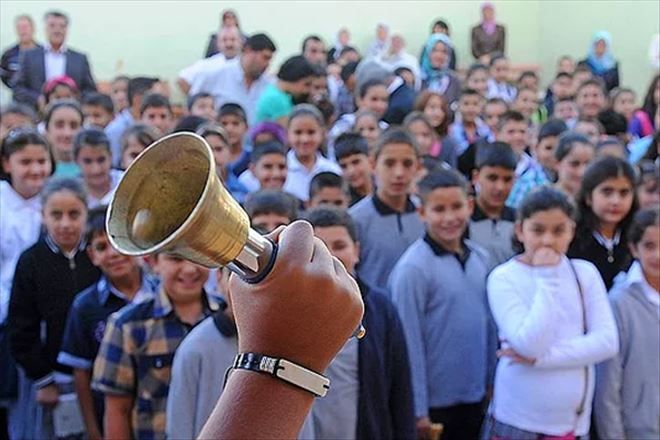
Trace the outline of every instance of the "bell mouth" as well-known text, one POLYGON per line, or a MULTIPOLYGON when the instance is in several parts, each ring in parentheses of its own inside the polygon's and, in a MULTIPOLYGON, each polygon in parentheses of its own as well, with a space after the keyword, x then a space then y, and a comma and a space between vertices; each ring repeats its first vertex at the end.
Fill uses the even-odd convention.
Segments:
POLYGON ((142 152, 125 172, 111 200, 106 219, 106 228, 110 242, 122 254, 133 256, 147 255, 161 250, 169 245, 176 235, 186 229, 211 185, 209 184, 215 172, 215 167, 212 152, 205 140, 196 134, 186 132, 169 135, 155 142, 142 152))

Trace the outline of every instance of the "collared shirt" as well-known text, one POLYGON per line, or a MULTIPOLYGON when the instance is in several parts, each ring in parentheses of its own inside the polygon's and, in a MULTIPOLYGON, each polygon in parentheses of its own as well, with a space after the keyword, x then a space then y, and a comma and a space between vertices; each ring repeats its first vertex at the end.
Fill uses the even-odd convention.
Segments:
MULTIPOLYGON (((61 364, 76 369, 91 371, 102 341, 108 318, 111 314, 116 312, 130 302, 126 295, 116 289, 104 275, 99 281, 77 295, 68 314, 67 322, 57 360, 61 364)), ((132 302, 138 303, 147 301, 153 297, 158 288, 158 281, 143 272, 140 287, 134 296, 132 302)), ((104 405, 104 394, 94 389, 92 393, 96 418, 101 427, 103 423, 104 405)))
POLYGON ((137 303, 145 302, 153 297, 158 287, 158 281, 143 273, 140 288, 131 301, 121 292, 114 287, 105 276, 100 277, 99 281, 79 294, 74 301, 68 317, 61 350, 58 356, 58 363, 75 368, 91 370, 105 331, 106 323, 109 316, 130 302, 137 303))
POLYGON ((640 286, 647 300, 652 304, 660 308, 660 293, 648 283, 643 273, 642 267, 639 261, 635 261, 632 265, 627 274, 625 282, 629 285, 636 284, 640 286))
POLYGON ((471 254, 470 247, 466 246, 464 242, 461 243, 462 252, 454 252, 447 249, 430 236, 428 230, 423 237, 424 242, 428 244, 432 251, 436 256, 442 256, 449 255, 454 256, 464 270, 465 270, 465 266, 471 254))
POLYGON ((491 255, 494 264, 500 264, 506 261, 515 254, 512 239, 514 234, 515 216, 515 210, 506 206, 504 206, 499 218, 489 218, 476 202, 468 230, 469 233, 467 238, 486 249, 491 255))
POLYGON ((227 58, 222 53, 218 53, 210 57, 196 61, 196 62, 180 71, 179 77, 186 81, 191 87, 199 87, 198 82, 200 80, 200 76, 206 72, 211 72, 216 71, 226 64, 227 58))
POLYGON ((88 207, 90 209, 100 206, 109 204, 120 181, 123 175, 122 171, 114 169, 110 169, 110 189, 105 195, 98 199, 94 197, 88 193, 87 197, 88 207))
POLYGON ((249 126, 254 125, 256 118, 256 113, 257 101, 266 88, 272 81, 268 75, 263 74, 251 84, 248 88, 245 82, 245 74, 239 58, 228 61, 222 68, 208 72, 201 72, 199 86, 192 88, 189 93, 191 95, 202 92, 210 93, 214 97, 216 109, 227 103, 238 103, 246 112, 249 126))
MULTIPOLYGON (((111 316, 95 362, 92 386, 96 390, 109 394, 130 396, 135 398, 131 419, 134 436, 141 439, 165 439, 166 419, 166 409, 172 363, 175 351, 184 338, 194 326, 180 321, 165 291, 161 289, 158 295, 144 303, 130 305, 111 316)), ((218 299, 203 292, 203 317, 208 316, 219 307, 218 299)))
POLYGON ((11 187, 10 182, 0 181, 0 323, 4 322, 6 318, 12 284, 15 268, 21 253, 37 241, 41 228, 41 203, 39 195, 26 200, 11 187))
POLYGON ((45 59, 44 60, 46 79, 46 81, 59 76, 65 75, 66 71, 66 53, 67 49, 66 45, 62 45, 59 50, 55 51, 48 42, 44 46, 45 59))
POLYGON ((283 189, 303 201, 309 200, 309 190, 311 181, 313 177, 322 172, 333 172, 339 175, 342 174, 341 169, 337 164, 325 158, 319 153, 317 153, 316 160, 312 170, 308 170, 297 158, 294 151, 290 150, 287 154, 287 167, 288 169, 287 178, 283 189))

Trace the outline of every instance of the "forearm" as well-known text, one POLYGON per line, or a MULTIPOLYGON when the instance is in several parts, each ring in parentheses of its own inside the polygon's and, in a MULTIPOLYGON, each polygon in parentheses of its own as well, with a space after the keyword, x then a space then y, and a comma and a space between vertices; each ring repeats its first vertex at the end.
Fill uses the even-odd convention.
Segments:
POLYGON ((537 359, 536 366, 543 368, 571 368, 594 364, 609 358, 616 353, 616 348, 615 339, 606 334, 590 334, 586 335, 581 335, 569 340, 563 341, 552 346, 547 353, 537 359))
POLYGON ((296 438, 309 411, 314 399, 313 395, 275 378, 263 374, 237 370, 231 374, 219 401, 200 434, 199 438, 221 438, 225 439, 238 438, 270 438, 274 439, 289 438, 296 438))
POLYGON ((91 438, 98 438, 102 432, 97 422, 94 406, 92 391, 90 386, 91 380, 91 371, 76 368, 74 371, 74 384, 79 404, 87 432, 88 436, 91 438))
POLYGON ((105 438, 112 439, 132 439, 131 420, 131 408, 126 405, 118 405, 112 401, 118 397, 110 396, 106 396, 106 404, 104 422, 105 438))

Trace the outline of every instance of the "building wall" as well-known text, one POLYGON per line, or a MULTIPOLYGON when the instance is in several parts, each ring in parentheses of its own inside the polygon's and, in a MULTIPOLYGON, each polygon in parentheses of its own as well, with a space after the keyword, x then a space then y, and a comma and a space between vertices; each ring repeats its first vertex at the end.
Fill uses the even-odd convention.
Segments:
MULTIPOLYGON (((3 0, 0 4, 0 46, 6 47, 14 43, 13 17, 21 13, 29 13, 36 21, 38 39, 43 40, 43 13, 55 6, 71 17, 69 45, 89 54, 96 79, 109 79, 118 74, 135 74, 157 75, 173 81, 179 70, 202 56, 209 36, 218 27, 220 11, 227 6, 236 9, 245 32, 267 31, 279 47, 274 65, 275 69, 284 58, 298 51, 302 37, 310 33, 318 34, 331 43, 341 24, 351 29, 354 44, 364 51, 373 37, 376 22, 387 22, 393 31, 402 33, 407 39, 410 52, 417 55, 428 34, 433 20, 442 17, 449 20, 460 66, 467 66, 472 60, 469 50, 470 27, 479 21, 480 1, 238 1, 231 2, 185 1, 154 2, 146 0, 124 1, 21 1, 3 0)), ((600 1, 586 0, 496 1, 498 21, 506 24, 508 31, 507 51, 514 63, 532 63, 541 65, 544 81, 550 79, 556 58, 564 53, 583 58, 589 45, 591 33, 599 29, 609 29, 613 35, 613 48, 618 59, 623 63, 623 82, 643 93, 652 73, 647 54, 651 36, 659 31, 660 3, 654 0, 600 1)), ((6 88, 1 95, 7 99, 6 88)))

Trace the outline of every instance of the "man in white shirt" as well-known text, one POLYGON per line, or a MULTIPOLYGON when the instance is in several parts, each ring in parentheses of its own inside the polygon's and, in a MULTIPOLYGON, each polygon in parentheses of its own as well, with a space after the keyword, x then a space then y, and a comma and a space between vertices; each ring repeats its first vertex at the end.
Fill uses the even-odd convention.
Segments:
POLYGON ((210 57, 199 60, 181 71, 177 80, 177 84, 183 93, 187 94, 191 88, 197 86, 204 72, 212 73, 218 71, 225 64, 227 60, 233 59, 241 53, 242 43, 242 39, 240 31, 236 26, 230 27, 222 27, 218 33, 219 38, 216 38, 218 53, 210 57))
POLYGON ((46 12, 45 19, 47 41, 43 47, 37 47, 22 53, 19 62, 19 68, 13 80, 15 84, 14 91, 14 100, 23 103, 36 107, 39 101, 45 98, 40 97, 44 83, 53 78, 64 75, 71 77, 76 83, 80 91, 84 94, 91 91, 96 91, 96 87, 86 55, 71 49, 65 43, 69 20, 65 14, 57 11, 46 12))
POLYGON ((246 110, 249 125, 253 125, 255 118, 256 104, 263 91, 271 81, 265 74, 269 67, 276 47, 272 40, 265 34, 255 34, 248 38, 244 45, 240 58, 226 62, 219 70, 200 73, 200 80, 190 90, 188 94, 192 95, 203 92, 213 95, 217 109, 227 103, 237 103, 246 110))

